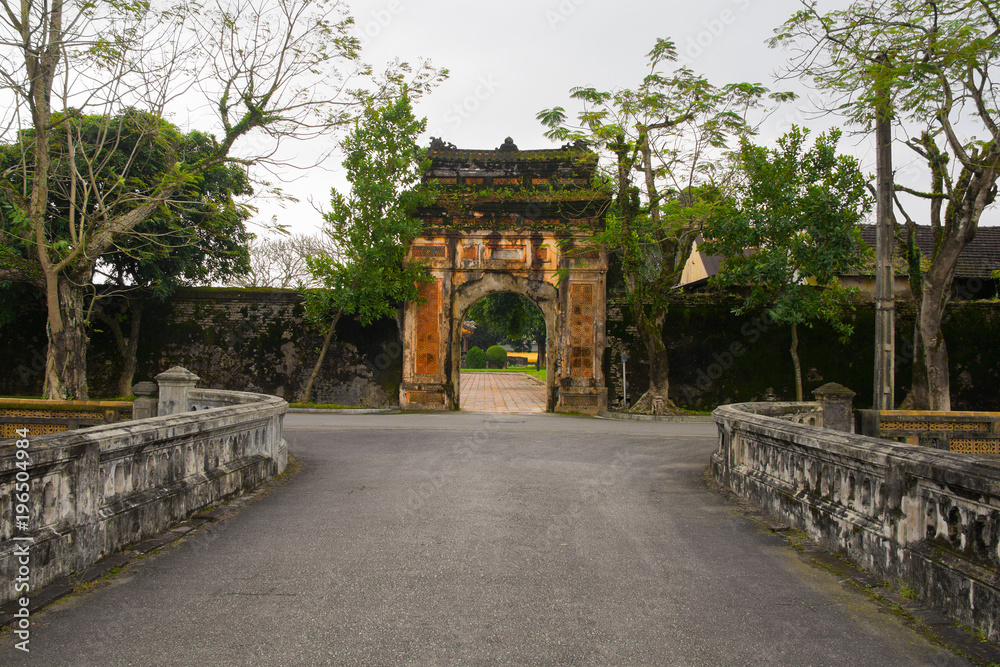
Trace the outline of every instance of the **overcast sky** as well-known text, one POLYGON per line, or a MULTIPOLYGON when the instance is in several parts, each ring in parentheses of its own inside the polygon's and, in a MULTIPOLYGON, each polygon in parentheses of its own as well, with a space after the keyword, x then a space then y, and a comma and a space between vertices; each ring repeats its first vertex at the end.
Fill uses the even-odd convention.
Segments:
MULTIPOLYGON (((349 0, 366 61, 378 66, 394 58, 412 61, 422 57, 450 70, 451 78, 418 104, 417 113, 428 118, 427 145, 430 136, 440 137, 460 148, 494 149, 509 135, 521 149, 556 147, 535 117, 540 110, 558 105, 576 111, 568 91, 577 85, 609 89, 636 86, 647 71, 646 56, 658 37, 673 39, 688 66, 717 84, 741 81, 758 82, 772 89, 791 89, 795 83, 775 81, 773 74, 785 64, 787 55, 779 49, 769 49, 764 41, 800 6, 799 0, 507 0, 501 3, 470 0, 349 0)), ((772 115, 760 139, 769 143, 795 122, 821 131, 837 119, 811 119, 802 112, 813 107, 805 97, 772 115)), ((307 175, 286 186, 289 192, 326 203, 331 184, 343 185, 342 175, 311 169, 307 175)), ((307 203, 280 208, 262 205, 262 219, 274 214, 299 233, 318 230, 322 219, 307 203)), ((872 162, 867 140, 852 138, 844 148, 855 153, 870 166, 872 162)), ((820 9, 829 10, 847 6, 847 0, 821 0, 820 9)), ((335 160, 328 166, 340 169, 335 160)))

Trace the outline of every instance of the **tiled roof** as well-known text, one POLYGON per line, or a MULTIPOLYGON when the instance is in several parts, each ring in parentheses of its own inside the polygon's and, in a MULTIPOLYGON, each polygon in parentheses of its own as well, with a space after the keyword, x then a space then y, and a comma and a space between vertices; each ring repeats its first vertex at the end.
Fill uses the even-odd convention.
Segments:
MULTIPOLYGON (((988 226, 980 226, 973 241, 966 246, 959 258, 956 268, 956 277, 967 278, 990 278, 993 271, 1000 270, 1000 227, 988 226)), ((930 259, 934 244, 932 227, 925 225, 917 225, 917 244, 924 258, 930 259)), ((874 249, 875 245, 876 230, 874 225, 864 225, 861 229, 864 241, 874 249)), ((898 247, 895 252, 899 254, 898 247)))
POLYGON ((440 139, 432 138, 428 154, 431 164, 428 176, 432 178, 446 178, 454 175, 471 176, 489 176, 512 177, 520 175, 558 175, 562 177, 592 178, 597 165, 598 155, 581 144, 568 144, 556 149, 520 150, 509 137, 503 145, 493 150, 461 149, 440 139))
POLYGON ((570 159, 596 161, 597 155, 574 149, 545 149, 510 151, 467 149, 430 149, 428 155, 432 160, 453 161, 500 161, 504 162, 545 161, 565 161, 570 159))

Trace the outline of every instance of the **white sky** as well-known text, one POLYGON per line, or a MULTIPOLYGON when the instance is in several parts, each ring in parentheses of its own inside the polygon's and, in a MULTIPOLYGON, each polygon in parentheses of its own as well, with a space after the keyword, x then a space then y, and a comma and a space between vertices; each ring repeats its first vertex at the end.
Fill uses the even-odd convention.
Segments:
MULTIPOLYGON (((834 117, 812 118, 807 112, 816 108, 806 96, 817 94, 792 81, 776 82, 773 74, 785 65, 787 54, 764 43, 800 5, 797 0, 508 0, 499 3, 472 0, 349 0, 366 61, 378 67, 394 58, 413 62, 422 57, 450 70, 451 78, 418 104, 417 114, 428 118, 428 131, 422 142, 426 146, 433 135, 462 148, 494 149, 510 135, 521 149, 556 147, 534 116, 542 109, 563 105, 572 115, 577 109, 568 93, 575 85, 603 88, 635 87, 647 71, 646 55, 658 38, 672 38, 690 67, 717 85, 739 81, 759 82, 771 89, 795 90, 804 97, 778 111, 765 125, 759 141, 771 143, 795 122, 818 132, 842 121, 834 117)), ((281 175, 298 179, 283 186, 298 197, 326 204, 331 186, 346 187, 337 160, 330 162, 328 171, 316 169, 281 175)), ((277 218, 296 232, 312 233, 319 229, 322 217, 305 201, 279 208, 270 203, 260 203, 261 219, 277 218)), ((844 137, 840 148, 857 155, 867 170, 874 171, 872 150, 867 137, 844 137)), ((820 0, 823 12, 847 6, 848 0, 820 0)), ((897 151, 897 169, 905 169, 908 157, 897 151)), ((312 163, 305 150, 301 162, 312 163)))

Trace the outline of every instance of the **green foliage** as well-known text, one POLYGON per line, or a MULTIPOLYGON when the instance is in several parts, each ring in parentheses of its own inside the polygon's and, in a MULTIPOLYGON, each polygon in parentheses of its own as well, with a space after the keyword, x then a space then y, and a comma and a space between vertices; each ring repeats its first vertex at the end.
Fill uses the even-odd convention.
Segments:
MULTIPOLYGON (((100 232, 109 219, 122 219, 142 208, 164 179, 173 178, 178 161, 196 162, 218 148, 213 136, 195 131, 184 135, 174 126, 156 115, 128 108, 116 116, 55 114, 56 126, 49 132, 51 166, 49 171, 46 240, 53 259, 68 259, 84 273, 95 264, 97 273, 120 288, 139 286, 149 288, 162 298, 180 284, 225 279, 246 270, 248 263, 247 245, 252 237, 244 226, 254 211, 235 198, 253 194, 245 168, 221 163, 197 174, 185 175, 175 194, 147 215, 127 233, 120 234, 97 259, 86 254, 69 259, 68 251, 100 232), (88 173, 85 181, 80 178, 82 168, 88 173)), ((15 196, 2 197, 26 189, 25 171, 17 167, 22 160, 34 160, 35 130, 21 131, 17 143, 0 147, 0 170, 6 177, 0 187, 0 236, 4 250, 27 261, 33 260, 34 249, 29 227, 24 225, 15 196)))
POLYGON ((485 353, 481 348, 475 346, 470 348, 466 355, 465 367, 471 369, 482 369, 486 368, 487 361, 485 353))
MULTIPOLYGON (((856 0, 845 8, 820 14, 816 3, 809 3, 790 17, 770 41, 770 45, 792 49, 792 70, 812 78, 819 87, 839 95, 837 110, 859 124, 870 127, 879 108, 887 103, 889 116, 902 116, 922 124, 946 123, 940 116, 942 110, 950 112, 961 97, 995 96, 990 68, 1000 59, 1000 43, 996 38, 1000 17, 990 2, 959 0, 941 0, 934 2, 914 2, 910 0, 856 0), (986 85, 977 84, 977 79, 983 79, 986 85)), ((978 108, 979 114, 996 114, 996 106, 978 108)))
POLYGON ((717 218, 706 227, 703 253, 724 255, 723 266, 715 281, 722 284, 748 286, 750 292, 740 312, 766 307, 775 322, 806 324, 818 319, 828 321, 844 338, 852 332, 842 317, 849 292, 838 284, 837 276, 855 267, 869 249, 861 239, 858 225, 871 208, 871 198, 866 188, 866 180, 854 158, 835 154, 840 132, 836 130, 819 136, 813 148, 805 150, 808 131, 795 127, 779 140, 775 150, 757 146, 744 139, 736 159, 741 178, 734 187, 731 214, 717 218))
POLYGON ((306 259, 313 280, 323 288, 306 291, 305 298, 307 315, 317 327, 324 330, 342 314, 353 315, 363 324, 394 315, 398 302, 418 298, 417 283, 430 280, 423 266, 404 262, 407 244, 420 232, 420 221, 413 216, 416 207, 432 201, 433 191, 420 180, 426 167, 423 151, 417 146, 417 139, 427 123, 414 117, 409 96, 404 87, 399 97, 386 103, 368 98, 362 115, 342 144, 351 191, 348 197, 333 189, 330 213, 326 213, 324 230, 339 253, 324 252, 306 259))
POLYGON ((898 146, 926 167, 930 177, 919 175, 920 183, 901 183, 900 172, 892 173, 892 201, 883 201, 886 211, 906 222, 908 238, 899 245, 910 269, 910 286, 920 313, 913 343, 917 352, 909 401, 917 409, 950 410, 950 392, 947 348, 941 329, 959 257, 974 237, 983 212, 995 202, 1000 171, 1000 87, 996 75, 1000 60, 1000 17, 995 0, 939 0, 931 3, 906 0, 854 0, 846 8, 821 14, 816 2, 808 2, 780 28, 772 43, 792 51, 791 71, 810 78, 830 95, 830 109, 865 127, 901 128, 883 156, 887 160, 898 146), (922 272, 923 259, 915 243, 916 219, 906 210, 916 202, 925 206, 935 238, 929 266, 922 272))
POLYGON ((492 368, 505 368, 507 361, 507 352, 503 347, 497 346, 492 346, 486 350, 485 355, 487 361, 492 368))
POLYGON ((490 295, 476 302, 466 314, 466 318, 476 323, 476 334, 480 334, 480 329, 485 329, 496 334, 493 340, 499 340, 516 346, 525 347, 524 341, 545 341, 546 325, 540 309, 528 298, 514 293, 505 292, 490 295))
POLYGON ((844 312, 851 307, 849 300, 850 292, 839 284, 837 276, 855 267, 868 249, 857 226, 872 206, 866 183, 855 159, 835 154, 840 131, 819 136, 813 148, 804 150, 808 132, 795 127, 772 149, 756 146, 744 137, 736 162, 741 178, 736 181, 729 215, 718 217, 706 226, 702 252, 724 256, 722 269, 713 279, 718 284, 744 286, 750 291, 738 313, 765 308, 772 321, 793 326, 792 356, 796 367, 797 394, 801 395, 801 376, 797 354, 797 324, 809 326, 818 319, 829 323, 844 340, 853 332, 844 312))
MULTIPOLYGON (((595 241, 620 255, 628 307, 647 351, 650 367, 650 393, 645 399, 651 404, 667 401, 668 361, 662 331, 668 305, 667 297, 679 280, 701 228, 722 208, 721 192, 728 178, 726 156, 731 138, 753 133, 746 116, 764 101, 768 90, 757 84, 739 83, 716 86, 686 67, 677 65, 669 74, 660 69, 679 60, 674 42, 659 39, 648 54, 649 72, 636 88, 602 91, 592 88, 575 88, 570 95, 584 105, 576 125, 570 124, 562 106, 541 111, 536 117, 549 129, 545 135, 556 140, 584 141, 611 158, 606 177, 616 193, 605 231, 595 241)), ((770 97, 785 100, 788 95, 776 94, 770 97)))

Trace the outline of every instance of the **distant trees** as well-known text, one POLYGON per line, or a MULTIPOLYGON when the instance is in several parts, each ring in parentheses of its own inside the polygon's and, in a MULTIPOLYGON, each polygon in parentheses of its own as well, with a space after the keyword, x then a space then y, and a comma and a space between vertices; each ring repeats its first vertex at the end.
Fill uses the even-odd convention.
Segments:
POLYGON ((476 302, 466 314, 466 318, 476 322, 477 328, 484 327, 502 336, 501 340, 516 346, 522 344, 525 340, 535 342, 538 350, 536 365, 539 369, 545 364, 546 326, 544 317, 538 307, 529 298, 513 293, 506 292, 490 295, 476 302))
POLYGON ((307 263, 309 257, 325 252, 334 255, 338 252, 323 235, 292 234, 285 236, 266 236, 255 238, 248 248, 249 266, 246 272, 235 277, 230 281, 231 285, 246 288, 262 288, 293 289, 314 287, 307 263))
POLYGON ((851 334, 852 328, 842 317, 848 305, 849 292, 839 285, 837 276, 857 266, 868 249, 861 238, 858 226, 872 205, 865 181, 855 158, 835 154, 840 131, 819 136, 811 149, 806 150, 808 132, 795 127, 778 141, 777 149, 760 148, 743 137, 736 159, 737 173, 729 193, 732 198, 732 208, 706 225, 703 252, 726 257, 715 282, 745 287, 749 292, 739 313, 765 308, 772 321, 789 325, 797 401, 803 400, 801 363, 798 354, 798 327, 821 319, 833 327, 843 338, 851 334))

